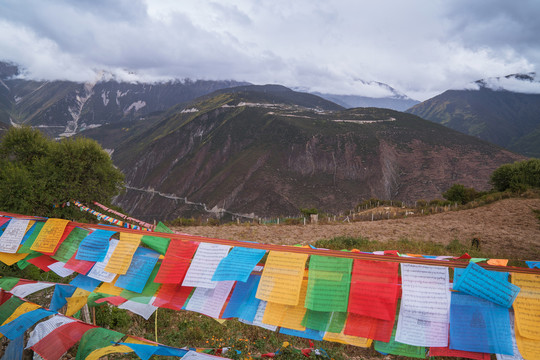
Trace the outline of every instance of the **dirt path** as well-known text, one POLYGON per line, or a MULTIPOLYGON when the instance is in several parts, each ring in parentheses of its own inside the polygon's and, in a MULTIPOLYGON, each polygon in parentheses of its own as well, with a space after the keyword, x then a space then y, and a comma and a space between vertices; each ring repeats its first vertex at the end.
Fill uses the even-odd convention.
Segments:
POLYGON ((177 231, 202 236, 225 239, 254 241, 262 243, 295 244, 305 244, 321 239, 326 239, 338 236, 360 236, 383 242, 402 238, 446 244, 456 239, 465 244, 470 244, 473 237, 480 239, 482 249, 490 253, 504 257, 536 260, 540 259, 540 222, 532 210, 540 210, 540 199, 508 199, 471 210, 453 211, 427 216, 418 216, 401 219, 322 225, 236 225, 185 227, 174 228, 177 231))

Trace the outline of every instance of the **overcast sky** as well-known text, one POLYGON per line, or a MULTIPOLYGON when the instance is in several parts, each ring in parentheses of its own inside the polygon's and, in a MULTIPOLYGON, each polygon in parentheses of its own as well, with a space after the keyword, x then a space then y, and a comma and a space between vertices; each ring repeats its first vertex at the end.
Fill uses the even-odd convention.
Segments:
POLYGON ((155 80, 175 78, 208 79, 231 79, 259 84, 274 83, 328 93, 351 94, 379 97, 387 95, 387 91, 369 82, 383 82, 415 99, 423 100, 451 88, 463 88, 474 80, 517 73, 538 71, 540 66, 540 1, 536 0, 406 0, 360 1, 356 0, 94 0, 0 0, 0 59, 16 62, 25 68, 27 77, 45 79, 93 80, 101 69, 111 72, 123 79, 140 80, 155 80))

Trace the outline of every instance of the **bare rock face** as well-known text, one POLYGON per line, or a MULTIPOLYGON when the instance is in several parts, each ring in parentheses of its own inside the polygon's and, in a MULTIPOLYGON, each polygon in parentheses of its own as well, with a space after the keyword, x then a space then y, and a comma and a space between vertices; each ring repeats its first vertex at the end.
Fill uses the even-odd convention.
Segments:
POLYGON ((501 165, 525 158, 496 146, 411 115, 386 109, 367 108, 346 110, 324 110, 267 102, 251 103, 244 93, 240 99, 234 92, 221 94, 191 106, 198 111, 170 113, 150 129, 120 144, 114 152, 113 159, 124 172, 130 189, 115 200, 125 209, 144 218, 168 219, 203 213, 274 215, 297 215, 301 207, 312 207, 336 213, 350 209, 363 200, 373 197, 406 201, 437 198, 455 182, 487 191, 490 173, 501 165))

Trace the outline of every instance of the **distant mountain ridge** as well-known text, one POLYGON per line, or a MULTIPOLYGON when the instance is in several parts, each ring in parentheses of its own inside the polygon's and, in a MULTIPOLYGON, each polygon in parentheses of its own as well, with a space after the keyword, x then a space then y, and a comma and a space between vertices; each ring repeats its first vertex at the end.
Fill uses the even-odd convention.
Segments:
POLYGON ((113 132, 123 132, 122 140, 114 143, 109 139, 106 146, 113 147, 113 162, 125 173, 129 189, 114 201, 129 212, 146 220, 196 216, 202 203, 208 209, 225 209, 238 214, 275 215, 297 215, 300 207, 314 207, 326 211, 337 212, 352 208, 362 200, 372 197, 411 201, 438 197, 456 181, 480 189, 487 189, 489 174, 500 165, 524 158, 490 144, 411 115, 387 109, 366 108, 345 110, 313 95, 307 96, 279 86, 247 86, 220 90, 184 106, 154 117, 150 126, 129 120, 121 125, 109 125, 87 131, 85 135, 104 141, 113 132), (182 199, 199 204, 198 210, 182 199), (280 98, 286 99, 287 103, 278 102, 280 98))
POLYGON ((375 81, 365 82, 367 81, 358 81, 358 82, 376 92, 380 93, 378 97, 372 96, 366 96, 351 94, 341 94, 323 93, 298 87, 292 89, 298 91, 309 92, 347 108, 368 107, 386 108, 399 111, 404 111, 419 103, 419 101, 410 98, 406 95, 400 92, 391 86, 387 84, 375 81))
POLYGON ((540 94, 509 91, 504 86, 517 90, 534 92, 540 90, 540 83, 536 82, 533 74, 518 74, 500 78, 485 79, 475 82, 471 90, 450 90, 414 106, 406 111, 410 113, 459 131, 493 143, 529 157, 540 157, 540 94))
POLYGON ((94 82, 80 83, 68 81, 40 81, 19 79, 15 77, 19 71, 16 65, 0 61, 0 122, 7 124, 24 124, 33 126, 54 137, 63 136, 70 136, 86 129, 124 120, 137 119, 156 112, 164 111, 175 105, 185 103, 201 96, 223 88, 248 84, 244 82, 229 81, 179 80, 157 83, 131 83, 100 79, 94 82))
POLYGON ((367 107, 371 107, 386 108, 398 111, 404 111, 419 103, 420 102, 403 95, 399 96, 377 98, 357 95, 347 95, 325 94, 315 92, 314 94, 336 103, 346 108, 367 107))
MULTIPOLYGON (((237 81, 173 80, 165 82, 148 83, 119 81, 113 74, 100 73, 94 81, 83 83, 62 80, 52 81, 27 80, 20 77, 20 69, 16 64, 0 61, 0 122, 8 125, 15 124, 24 124, 39 128, 43 132, 53 137, 71 136, 82 131, 106 124, 133 119, 142 119, 154 113, 164 111, 176 105, 185 104, 194 99, 221 89, 251 84, 237 81)), ((346 108, 363 107, 380 107, 403 110, 417 103, 384 83, 372 82, 368 84, 378 87, 391 96, 381 98, 374 98, 352 95, 313 94, 346 108)), ((295 101, 306 95, 295 95, 295 101)), ((289 96, 293 93, 283 92, 283 96, 289 96)), ((286 103, 282 98, 281 102, 286 103)))

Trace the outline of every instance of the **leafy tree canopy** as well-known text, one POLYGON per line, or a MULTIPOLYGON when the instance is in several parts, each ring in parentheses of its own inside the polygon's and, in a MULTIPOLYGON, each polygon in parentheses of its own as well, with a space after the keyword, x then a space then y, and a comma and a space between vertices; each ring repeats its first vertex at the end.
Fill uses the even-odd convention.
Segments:
POLYGON ((501 191, 509 190, 516 191, 522 191, 528 188, 540 188, 540 159, 530 159, 510 164, 506 164, 501 166, 492 173, 490 181, 496 191, 501 191))
POLYGON ((446 192, 442 194, 445 199, 449 201, 458 203, 459 204, 465 204, 469 202, 474 200, 478 195, 477 191, 473 188, 468 188, 461 184, 453 184, 446 192))
POLYGON ((122 190, 124 176, 113 164, 108 154, 93 140, 81 137, 66 139, 57 142, 49 139, 40 132, 29 127, 16 128, 12 127, 0 141, 0 209, 4 211, 32 215, 73 219, 85 218, 85 213, 79 211, 76 206, 63 206, 74 199, 88 204, 94 201, 110 205, 111 198, 122 190))

